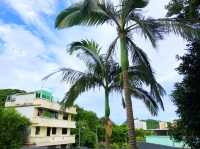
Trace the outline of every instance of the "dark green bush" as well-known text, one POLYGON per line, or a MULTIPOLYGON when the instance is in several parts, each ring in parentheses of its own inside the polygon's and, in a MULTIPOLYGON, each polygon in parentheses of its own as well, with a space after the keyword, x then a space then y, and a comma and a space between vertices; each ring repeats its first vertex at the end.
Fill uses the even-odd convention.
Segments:
POLYGON ((26 137, 28 134, 28 127, 30 124, 29 120, 26 118, 22 116, 13 109, 4 109, 0 108, 0 148, 3 149, 20 149, 24 142, 26 137))

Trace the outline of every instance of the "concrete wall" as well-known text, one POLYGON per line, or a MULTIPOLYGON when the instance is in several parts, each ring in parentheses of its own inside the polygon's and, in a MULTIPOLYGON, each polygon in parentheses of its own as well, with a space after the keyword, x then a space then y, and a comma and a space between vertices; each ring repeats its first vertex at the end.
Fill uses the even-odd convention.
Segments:
POLYGON ((34 112, 34 107, 16 107, 15 109, 22 115, 31 120, 32 116, 33 118, 34 112))

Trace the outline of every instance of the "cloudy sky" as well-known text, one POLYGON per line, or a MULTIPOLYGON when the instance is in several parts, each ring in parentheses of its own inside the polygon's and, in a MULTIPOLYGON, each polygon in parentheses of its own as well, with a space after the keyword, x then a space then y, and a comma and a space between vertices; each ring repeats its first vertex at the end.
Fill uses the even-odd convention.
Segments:
MULTIPOLYGON (((56 97, 62 99, 65 92, 69 88, 69 84, 61 82, 59 75, 55 76, 47 81, 40 81, 44 76, 62 67, 69 67, 75 69, 84 71, 84 65, 76 57, 67 55, 66 50, 66 46, 73 41, 84 39, 94 39, 103 47, 107 47, 116 35, 115 29, 111 26, 106 25, 97 28, 77 27, 61 30, 56 30, 54 27, 54 22, 57 14, 63 9, 71 5, 75 1, 69 0, 16 0, 2 0, 0 2, 0 84, 0 88, 16 88, 28 91, 32 91, 40 89, 47 89, 52 91, 56 97)), ((135 117, 142 119, 151 118, 170 121, 176 118, 175 112, 176 108, 170 101, 170 94, 173 89, 174 83, 181 80, 181 76, 178 75, 174 69, 179 65, 175 57, 178 54, 183 55, 186 42, 170 33, 164 40, 158 42, 158 49, 153 49, 150 44, 139 36, 137 41, 140 46, 145 49, 149 56, 157 78, 167 91, 167 95, 163 99, 165 106, 165 111, 160 111, 158 117, 152 117, 140 101, 133 99, 135 117)), ((98 116, 103 116, 104 110, 103 91, 97 89, 83 94, 78 98, 76 103, 82 107, 96 112, 98 116)), ((146 17, 147 16, 155 18, 164 17, 166 13, 165 6, 170 0, 150 0, 149 4, 143 11, 146 17)), ((116 95, 110 95, 111 113, 111 118, 115 123, 120 123, 126 120, 126 116, 121 104, 120 96, 116 95)))

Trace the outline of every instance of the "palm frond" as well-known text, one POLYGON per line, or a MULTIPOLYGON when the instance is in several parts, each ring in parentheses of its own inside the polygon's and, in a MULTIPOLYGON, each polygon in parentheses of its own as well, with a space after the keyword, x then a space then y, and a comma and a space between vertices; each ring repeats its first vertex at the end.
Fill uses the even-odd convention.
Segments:
POLYGON ((100 50, 101 50, 99 46, 96 42, 87 40, 83 40, 79 42, 75 42, 71 43, 69 49, 67 50, 69 54, 71 54, 75 52, 75 51, 79 51, 77 55, 77 57, 78 57, 83 60, 86 64, 88 66, 92 64, 94 62, 99 64, 102 68, 102 62, 100 58, 101 57, 100 54, 100 50))
POLYGON ((196 27, 198 26, 192 25, 191 26, 191 21, 189 21, 182 19, 170 19, 166 18, 168 19, 152 19, 152 21, 157 22, 162 25, 162 29, 166 32, 171 33, 169 32, 174 33, 179 36, 187 40, 191 40, 200 39, 200 28, 196 27))
POLYGON ((97 25, 105 23, 109 18, 105 12, 98 6, 98 1, 94 0, 85 0, 78 3, 74 4, 68 8, 64 10, 57 16, 55 24, 55 27, 59 29, 72 26, 79 25, 97 25))
POLYGON ((48 79, 57 73, 60 73, 61 71, 62 75, 62 81, 66 81, 68 83, 73 83, 81 77, 85 75, 85 73, 80 71, 74 70, 70 68, 60 68, 60 69, 52 73, 51 73, 43 78, 42 80, 46 80, 48 79))
POLYGON ((130 14, 136 10, 137 9, 138 9, 146 7, 149 1, 147 0, 122 0, 121 3, 122 7, 121 8, 121 13, 124 18, 125 19, 129 18, 129 14, 130 14))
MULTIPOLYGON (((149 70, 153 70, 152 69, 150 65, 149 59, 145 52, 139 47, 129 38, 127 36, 127 41, 128 49, 131 53, 132 64, 134 65, 137 64, 142 64, 148 68, 149 70)), ((153 74, 153 71, 152 72, 153 74)))
POLYGON ((106 59, 107 59, 111 56, 112 56, 115 50, 116 45, 119 38, 119 36, 117 36, 112 42, 109 47, 107 51, 107 55, 106 53, 107 57, 106 59))
POLYGON ((130 92, 132 96, 137 98, 143 100, 143 101, 151 114, 155 116, 156 115, 158 114, 158 109, 159 109, 157 104, 155 100, 153 98, 148 92, 141 88, 134 88, 132 89, 131 87, 130 92))
POLYGON ((140 80, 141 80, 148 86, 150 86, 151 92, 151 94, 156 100, 160 105, 163 110, 164 110, 164 107, 161 96, 162 97, 163 95, 164 97, 165 91, 162 87, 162 86, 158 84, 154 76, 154 73, 152 69, 149 61, 147 56, 145 52, 134 43, 131 39, 127 38, 128 43, 129 41, 129 47, 128 45, 129 51, 133 54, 131 54, 132 59, 132 63, 137 65, 140 64, 140 69, 142 69, 143 73, 144 74, 140 74, 140 80))
POLYGON ((116 27, 120 27, 119 18, 119 14, 112 2, 105 0, 107 1, 103 0, 101 1, 103 2, 99 3, 99 6, 101 9, 106 15, 109 19, 106 21, 110 22, 108 21, 112 21, 118 26, 116 27))
POLYGON ((61 101, 63 102, 61 102, 64 107, 64 108, 72 106, 75 101, 79 95, 83 93, 88 91, 93 88, 100 87, 102 86, 102 84, 101 80, 95 77, 91 74, 86 74, 88 75, 85 75, 79 78, 79 80, 78 80, 73 84, 69 90, 65 95, 64 99, 61 101))
POLYGON ((145 38, 145 39, 149 39, 149 40, 154 48, 155 46, 156 48, 156 44, 157 40, 160 40, 164 38, 164 33, 166 33, 164 29, 164 28, 160 22, 156 22, 151 20, 152 19, 147 19, 143 18, 138 15, 133 13, 129 17, 130 21, 131 20, 138 24, 136 25, 132 28, 127 27, 130 29, 127 31, 131 32, 129 31, 140 31, 145 38))

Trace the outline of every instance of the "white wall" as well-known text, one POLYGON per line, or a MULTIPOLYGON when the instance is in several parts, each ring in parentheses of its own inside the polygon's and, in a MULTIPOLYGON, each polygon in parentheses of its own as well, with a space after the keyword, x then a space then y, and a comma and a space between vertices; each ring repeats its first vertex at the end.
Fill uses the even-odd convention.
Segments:
POLYGON ((33 116, 34 112, 34 107, 16 107, 15 109, 22 115, 30 119, 30 121, 33 116))
POLYGON ((23 103, 32 103, 35 98, 35 94, 33 93, 29 94, 19 95, 12 95, 11 98, 15 100, 15 103, 20 103, 18 104, 23 103))
POLYGON ((136 119, 135 121, 134 119, 135 127, 135 128, 139 129, 143 129, 146 130, 147 129, 146 124, 146 122, 136 119))

